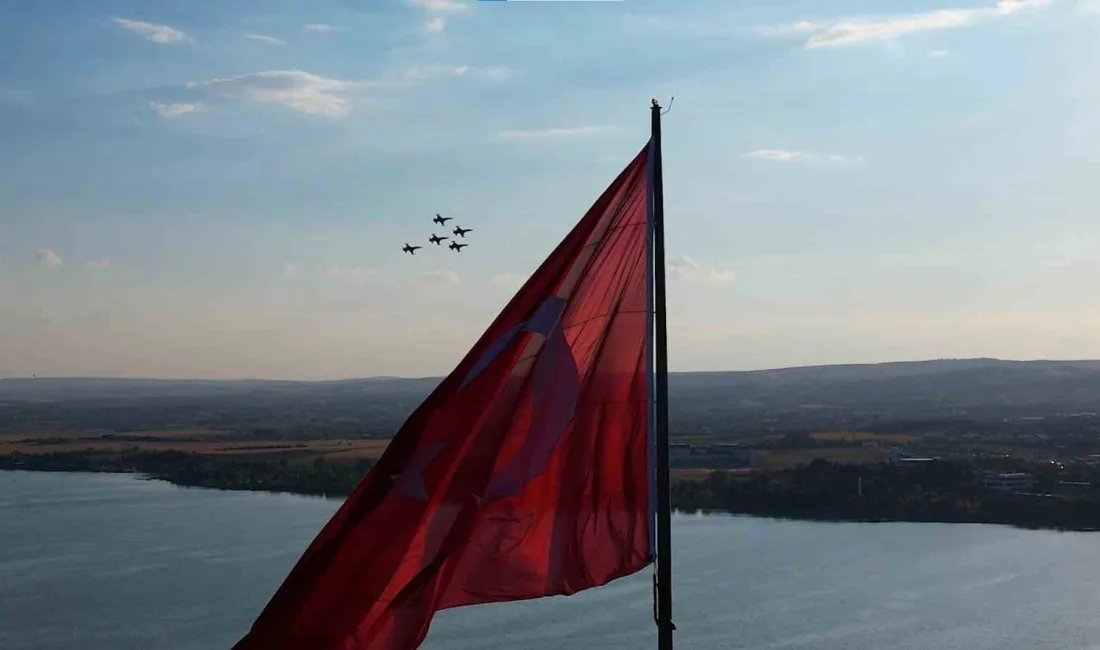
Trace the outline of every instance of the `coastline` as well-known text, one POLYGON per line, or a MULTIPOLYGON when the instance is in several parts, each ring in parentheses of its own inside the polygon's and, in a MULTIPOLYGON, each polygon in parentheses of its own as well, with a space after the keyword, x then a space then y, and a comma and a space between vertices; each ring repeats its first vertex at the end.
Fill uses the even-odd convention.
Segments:
MULTIPOLYGON (((1091 532, 1100 531, 1100 503, 1047 495, 1016 495, 982 494, 980 499, 972 494, 953 494, 948 498, 907 499, 903 501, 827 496, 808 497, 803 485, 776 489, 776 481, 785 474, 804 479, 810 468, 800 469, 738 482, 719 470, 701 481, 681 480, 672 486, 672 508, 679 513, 719 513, 777 519, 846 523, 886 523, 891 522, 997 524, 1032 530, 1091 532), (768 486, 762 490, 752 490, 753 484, 768 486)), ((232 491, 255 491, 343 499, 350 493, 373 464, 370 460, 344 464, 319 461, 298 464, 251 460, 223 460, 177 452, 140 452, 106 455, 82 452, 62 452, 51 454, 0 456, 0 470, 53 472, 129 473, 179 486, 232 491)), ((869 470, 855 466, 831 466, 826 471, 843 474, 869 470)), ((829 464, 816 463, 819 472, 829 464)))

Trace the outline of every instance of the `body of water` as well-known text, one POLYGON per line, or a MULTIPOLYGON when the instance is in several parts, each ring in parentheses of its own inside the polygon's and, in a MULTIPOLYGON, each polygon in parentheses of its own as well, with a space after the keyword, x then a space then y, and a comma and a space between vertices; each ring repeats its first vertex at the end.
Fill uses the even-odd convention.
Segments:
MULTIPOLYGON (((675 614, 678 650, 732 648, 837 650, 843 648, 970 650, 1100 649, 1100 533, 1035 532, 991 525, 818 523, 717 516, 683 516, 674 518, 675 614)), ((0 472, 0 646, 5 650, 191 650, 228 649, 244 632, 339 502, 311 497, 187 489, 131 476, 0 472)), ((650 575, 648 571, 572 597, 461 608, 438 613, 424 648, 442 650, 655 648, 650 575)))

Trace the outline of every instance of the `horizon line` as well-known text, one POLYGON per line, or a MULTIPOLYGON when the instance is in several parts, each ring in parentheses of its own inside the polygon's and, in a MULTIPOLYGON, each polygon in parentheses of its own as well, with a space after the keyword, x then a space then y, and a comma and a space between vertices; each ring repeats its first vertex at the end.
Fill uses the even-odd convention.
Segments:
MULTIPOLYGON (((446 378, 446 374, 409 376, 389 375, 372 375, 343 377, 324 379, 285 379, 254 377, 220 378, 195 376, 185 377, 78 375, 20 376, 0 376, 0 381, 69 380, 179 382, 266 383, 331 383, 355 381, 413 381, 446 378)), ((743 370, 687 370, 669 371, 669 375, 702 374, 743 374, 815 369, 934 363, 983 361, 1005 363, 1055 363, 1064 364, 1087 363, 1100 363, 1100 359, 1083 359, 1079 358, 1065 359, 1038 358, 1034 359, 1012 359, 992 357, 943 357, 939 358, 869 362, 860 362, 771 367, 743 370)))

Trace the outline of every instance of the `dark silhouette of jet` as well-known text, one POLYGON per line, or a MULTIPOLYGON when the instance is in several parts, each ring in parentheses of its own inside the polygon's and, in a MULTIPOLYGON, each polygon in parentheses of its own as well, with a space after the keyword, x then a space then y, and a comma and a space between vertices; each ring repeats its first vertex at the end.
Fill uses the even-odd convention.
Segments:
POLYGON ((411 254, 415 254, 415 251, 423 247, 418 246, 411 246, 406 243, 402 249, 402 251, 411 254))
POLYGON ((432 234, 429 240, 432 243, 436 244, 437 246, 441 244, 442 241, 449 239, 449 237, 441 237, 437 235, 432 234))
POLYGON ((435 219, 434 217, 433 222, 444 226, 447 221, 453 220, 453 218, 446 218, 437 213, 435 219))
POLYGON ((453 241, 449 246, 449 248, 457 252, 461 252, 461 249, 469 245, 467 244, 459 244, 453 241))
POLYGON ((464 238, 467 233, 472 232, 473 229, 464 229, 458 226, 457 225, 453 231, 453 234, 464 238))

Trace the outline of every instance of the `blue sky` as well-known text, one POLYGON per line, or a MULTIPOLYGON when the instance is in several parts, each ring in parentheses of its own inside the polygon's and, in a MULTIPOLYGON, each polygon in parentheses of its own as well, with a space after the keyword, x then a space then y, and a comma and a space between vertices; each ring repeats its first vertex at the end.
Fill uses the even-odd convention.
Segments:
POLYGON ((478 3, 459 0, 240 0, 229 3, 145 0, 84 0, 78 3, 4 3, 0 13, 0 177, 0 375, 322 378, 448 372, 516 289, 648 138, 648 99, 677 97, 664 124, 672 369, 732 369, 949 357, 1100 358, 1100 174, 1100 4, 1092 0, 719 1, 478 3), (427 238, 435 211, 475 229, 466 252, 425 250, 413 258, 400 254, 401 243, 427 238))

